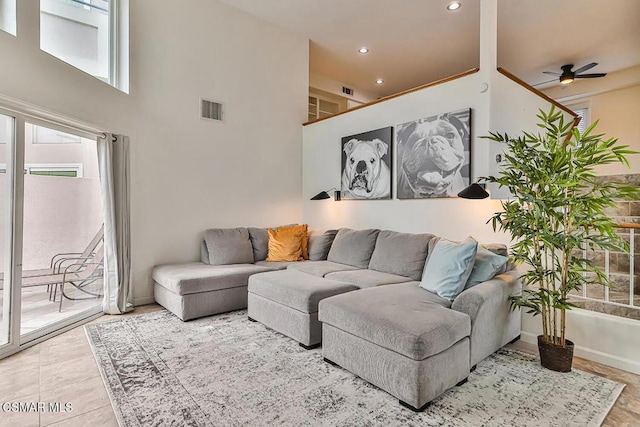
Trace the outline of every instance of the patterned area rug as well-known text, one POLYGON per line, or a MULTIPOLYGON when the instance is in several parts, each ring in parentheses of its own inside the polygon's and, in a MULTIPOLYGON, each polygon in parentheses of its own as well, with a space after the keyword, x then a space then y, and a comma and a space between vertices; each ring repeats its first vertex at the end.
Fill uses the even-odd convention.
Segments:
POLYGON ((257 323, 248 322, 245 310, 184 323, 165 310, 110 322, 85 326, 95 356, 121 426, 264 426, 268 425, 311 426, 599 426, 625 385, 576 370, 568 374, 555 373, 541 368, 535 357, 504 349, 481 362, 464 385, 451 389, 435 401, 425 412, 416 414, 400 406, 395 398, 346 371, 322 361, 321 349, 306 351, 294 341, 257 323))

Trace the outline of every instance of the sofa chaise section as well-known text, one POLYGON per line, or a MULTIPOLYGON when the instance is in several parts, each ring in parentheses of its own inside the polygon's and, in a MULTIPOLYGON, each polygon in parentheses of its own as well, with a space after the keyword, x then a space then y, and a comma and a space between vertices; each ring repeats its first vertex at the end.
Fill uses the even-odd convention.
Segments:
POLYGON ((247 304, 247 284, 250 276, 258 273, 274 271, 270 268, 247 264, 219 265, 215 266, 199 263, 185 263, 187 264, 163 265, 155 267, 152 273, 155 300, 182 320, 188 320, 201 317, 246 308, 247 304))
POLYGON ((429 402, 449 388, 465 380, 469 373, 469 350, 470 318, 465 314, 449 309, 447 301, 422 289, 415 282, 370 288, 325 299, 320 302, 320 320, 323 324, 323 355, 326 360, 344 368, 397 397, 403 405, 415 410, 421 410, 429 402))

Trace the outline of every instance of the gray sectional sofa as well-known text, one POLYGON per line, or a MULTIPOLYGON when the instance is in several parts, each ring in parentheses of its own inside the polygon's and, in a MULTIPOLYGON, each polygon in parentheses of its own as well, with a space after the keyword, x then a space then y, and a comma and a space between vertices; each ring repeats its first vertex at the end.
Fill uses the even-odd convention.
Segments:
MULTIPOLYGON (((309 245, 310 261, 283 263, 266 263, 268 236, 263 228, 206 231, 200 263, 156 267, 153 272, 156 301, 184 320, 247 307, 249 319, 263 324, 298 341, 305 349, 321 345, 325 361, 341 366, 398 398, 401 404, 413 410, 420 410, 449 388, 464 382, 477 363, 503 346, 520 336, 520 312, 509 310, 508 296, 522 291, 518 275, 508 263, 494 277, 463 289, 455 298, 444 298, 421 287, 421 280, 439 239, 432 234, 411 234, 391 231, 339 229, 311 235, 309 245)), ((483 245, 489 251, 506 255, 506 245, 483 245)))

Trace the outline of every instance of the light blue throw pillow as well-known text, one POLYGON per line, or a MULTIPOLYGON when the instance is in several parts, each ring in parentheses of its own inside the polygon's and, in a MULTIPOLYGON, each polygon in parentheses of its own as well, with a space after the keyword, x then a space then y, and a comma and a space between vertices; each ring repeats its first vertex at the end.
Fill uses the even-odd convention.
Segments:
POLYGON ((481 283, 492 279, 503 270, 510 258, 504 256, 498 255, 486 249, 479 244, 478 247, 472 271, 466 284, 464 290, 468 289, 481 283))
POLYGON ((473 268, 476 254, 478 248, 478 244, 473 238, 469 237, 461 243, 456 243, 443 239, 437 243, 425 266, 420 287, 449 300, 454 300, 457 295, 462 292, 473 268))

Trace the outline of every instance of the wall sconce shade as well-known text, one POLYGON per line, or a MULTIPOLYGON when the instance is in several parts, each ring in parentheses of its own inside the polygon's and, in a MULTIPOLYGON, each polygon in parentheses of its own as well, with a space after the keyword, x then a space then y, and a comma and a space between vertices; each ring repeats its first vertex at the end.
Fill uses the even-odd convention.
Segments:
POLYGON ((457 194, 459 198, 472 199, 484 199, 489 197, 489 193, 485 190, 485 186, 477 183, 473 183, 467 187, 457 194))
POLYGON ((324 191, 322 191, 311 198, 310 200, 323 200, 331 198, 328 192, 333 190, 334 192, 334 200, 336 201, 340 201, 341 199, 341 192, 338 190, 334 188, 324 191))

